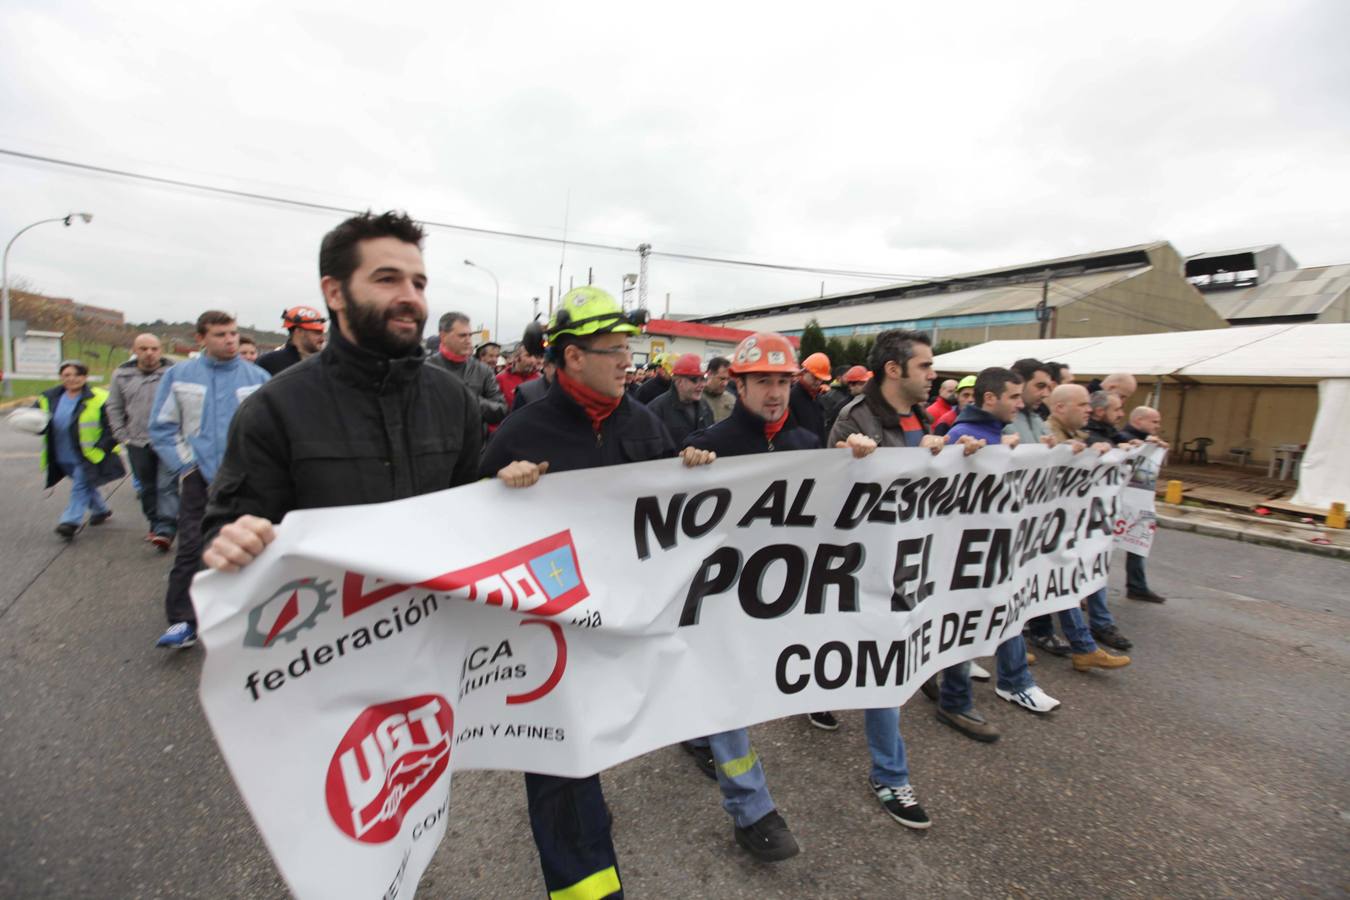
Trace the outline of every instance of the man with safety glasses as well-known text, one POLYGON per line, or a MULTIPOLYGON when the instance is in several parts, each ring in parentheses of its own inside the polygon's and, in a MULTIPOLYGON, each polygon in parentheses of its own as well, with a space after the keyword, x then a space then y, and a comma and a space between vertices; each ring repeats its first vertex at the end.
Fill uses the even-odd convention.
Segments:
MULTIPOLYGON (((632 360, 629 337, 640 333, 647 311, 624 312, 611 295, 596 287, 584 285, 567 293, 546 329, 533 322, 522 339, 522 351, 536 357, 547 348, 558 369, 546 396, 508 415, 489 442, 481 466, 482 477, 497 477, 511 487, 524 488, 535 484, 544 473, 608 466, 675 456, 676 447, 659 418, 625 391, 626 371, 632 360)), ((599 774, 580 779, 525 773, 530 818, 548 891, 555 896, 609 897, 623 894, 599 774)), ((711 462, 714 454, 689 448, 681 456, 689 466, 711 462)))

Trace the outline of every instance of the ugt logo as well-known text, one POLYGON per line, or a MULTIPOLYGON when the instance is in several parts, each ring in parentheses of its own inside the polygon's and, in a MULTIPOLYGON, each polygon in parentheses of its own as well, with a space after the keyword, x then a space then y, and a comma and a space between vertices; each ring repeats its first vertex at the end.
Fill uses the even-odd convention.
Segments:
POLYGON ((453 571, 416 584, 383 584, 366 592, 363 574, 348 572, 344 579, 342 596, 343 616, 348 616, 413 587, 424 588, 474 602, 504 607, 538 616, 557 616, 589 596, 569 530, 564 531, 473 566, 453 571))
POLYGON ((250 610, 243 643, 245 647, 268 648, 277 640, 294 641, 300 632, 315 625, 319 616, 330 609, 329 601, 335 593, 328 581, 319 582, 312 578, 303 578, 285 584, 272 594, 267 600, 250 610))
POLYGON ((358 716, 339 743, 328 768, 325 789, 327 805, 334 823, 348 836, 364 843, 385 843, 397 835, 406 812, 427 793, 448 767, 453 729, 453 713, 449 701, 438 695, 420 695, 369 707, 358 716))

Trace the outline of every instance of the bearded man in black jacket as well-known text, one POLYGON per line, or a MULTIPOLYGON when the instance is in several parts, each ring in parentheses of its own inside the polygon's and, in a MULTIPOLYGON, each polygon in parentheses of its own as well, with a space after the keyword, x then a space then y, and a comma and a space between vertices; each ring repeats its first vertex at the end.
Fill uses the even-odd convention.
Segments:
POLYGON ((421 336, 427 315, 425 266, 421 254, 422 228, 404 214, 391 212, 376 216, 368 213, 347 220, 324 237, 320 252, 321 289, 336 326, 324 350, 283 372, 241 404, 232 425, 222 466, 214 482, 204 522, 205 563, 226 572, 249 564, 274 537, 274 525, 290 510, 383 502, 441 490, 476 480, 482 433, 477 400, 458 378, 439 368, 426 365, 421 336))

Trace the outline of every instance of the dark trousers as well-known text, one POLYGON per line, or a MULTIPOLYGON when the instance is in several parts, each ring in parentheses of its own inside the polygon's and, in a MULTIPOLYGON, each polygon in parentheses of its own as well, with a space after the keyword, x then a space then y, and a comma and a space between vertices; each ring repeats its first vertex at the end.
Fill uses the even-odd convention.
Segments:
POLYGON ((127 444, 125 448, 128 454, 132 472, 136 479, 142 511, 153 533, 173 537, 177 527, 177 483, 165 473, 162 462, 152 446, 138 446, 127 444))
POLYGON ((1138 554, 1126 553, 1126 572, 1127 592, 1131 594, 1148 594, 1149 590, 1146 573, 1146 563, 1147 557, 1138 554))
POLYGON ((525 782, 531 826, 539 854, 546 887, 550 894, 573 888, 569 896, 594 898, 623 896, 611 833, 611 818, 604 800, 599 775, 577 779, 526 773, 525 782))
POLYGON ((165 600, 167 618, 170 624, 186 622, 196 626, 196 619, 189 592, 193 577, 202 566, 202 522, 207 502, 208 484, 196 469, 181 480, 179 487, 178 542, 176 556, 169 577, 165 600))

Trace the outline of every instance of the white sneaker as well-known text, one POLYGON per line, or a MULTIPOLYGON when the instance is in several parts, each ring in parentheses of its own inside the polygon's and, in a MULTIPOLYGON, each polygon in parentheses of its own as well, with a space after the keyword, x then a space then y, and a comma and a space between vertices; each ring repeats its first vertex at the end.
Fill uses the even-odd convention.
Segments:
POLYGON ((989 682, 992 678, 991 673, 972 660, 970 666, 969 674, 971 679, 982 682, 989 682))
POLYGON ((1025 690, 1012 692, 996 688, 995 692, 998 697, 1022 707, 1032 712, 1040 714, 1048 713, 1060 706, 1060 701, 1050 696, 1037 685, 1034 684, 1025 690))

